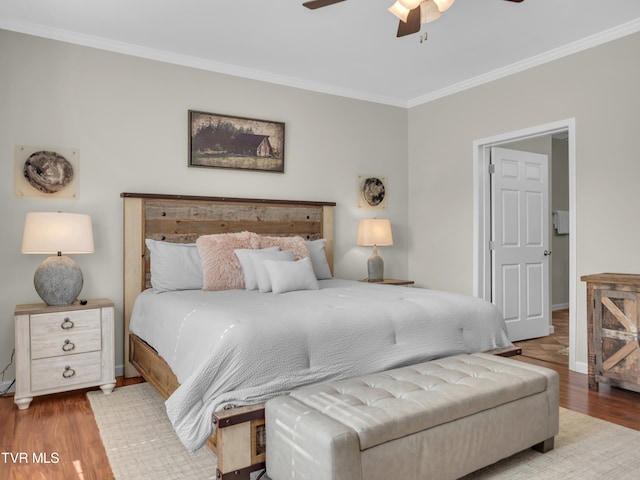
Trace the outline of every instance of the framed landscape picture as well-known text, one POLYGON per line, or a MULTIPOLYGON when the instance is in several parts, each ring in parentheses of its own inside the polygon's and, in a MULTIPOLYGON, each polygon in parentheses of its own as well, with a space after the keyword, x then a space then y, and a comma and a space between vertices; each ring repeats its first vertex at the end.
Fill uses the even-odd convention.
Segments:
POLYGON ((221 168, 284 173, 284 149, 285 127, 284 123, 280 122, 238 117, 189 110, 189 167, 221 168))

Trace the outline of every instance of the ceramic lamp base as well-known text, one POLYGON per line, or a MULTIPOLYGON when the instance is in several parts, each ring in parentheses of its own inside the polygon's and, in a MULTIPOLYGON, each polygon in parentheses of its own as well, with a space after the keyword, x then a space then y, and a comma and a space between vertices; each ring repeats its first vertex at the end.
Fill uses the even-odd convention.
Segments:
POLYGON ((52 256, 43 261, 37 269, 34 276, 34 285, 38 294, 47 305, 54 306, 62 306, 71 304, 75 301, 83 287, 83 276, 79 267, 75 261, 68 257, 64 256, 52 256))
POLYGON ((376 246, 374 246, 372 255, 368 259, 367 265, 368 269, 368 282, 379 282, 383 281, 384 275, 384 263, 382 258, 378 255, 376 246))

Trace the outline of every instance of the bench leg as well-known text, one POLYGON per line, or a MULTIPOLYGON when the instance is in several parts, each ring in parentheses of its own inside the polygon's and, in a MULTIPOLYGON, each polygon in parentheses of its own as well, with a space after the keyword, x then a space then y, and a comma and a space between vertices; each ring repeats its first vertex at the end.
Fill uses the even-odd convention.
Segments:
POLYGON ((551 437, 542 442, 539 443, 531 447, 533 449, 542 453, 546 453, 554 448, 554 437, 551 437))

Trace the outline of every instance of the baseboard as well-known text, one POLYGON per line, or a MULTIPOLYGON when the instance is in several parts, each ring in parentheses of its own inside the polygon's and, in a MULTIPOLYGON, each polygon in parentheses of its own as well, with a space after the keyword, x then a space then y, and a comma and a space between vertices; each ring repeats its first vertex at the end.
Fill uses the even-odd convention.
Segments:
POLYGON ((581 362, 575 362, 575 370, 573 371, 584 374, 588 374, 588 367, 587 363, 581 362))
POLYGON ((124 365, 116 365, 115 368, 115 376, 124 376, 124 365))
MULTIPOLYGON (((564 310, 569 309, 570 305, 567 303, 563 303, 565 304, 556 304, 552 306, 552 311, 564 310)), ((549 326, 549 335, 551 335, 555 333, 555 329, 553 325, 551 323, 549 326)))

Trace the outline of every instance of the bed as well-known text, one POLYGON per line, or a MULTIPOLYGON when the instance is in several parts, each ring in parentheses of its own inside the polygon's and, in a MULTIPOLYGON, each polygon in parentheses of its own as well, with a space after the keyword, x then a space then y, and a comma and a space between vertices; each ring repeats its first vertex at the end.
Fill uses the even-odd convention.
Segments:
POLYGON ((207 291, 200 289, 168 291, 158 295, 151 288, 150 254, 147 240, 189 245, 208 235, 252 233, 263 238, 283 237, 302 238, 308 244, 322 240, 327 266, 333 268, 333 203, 238 199, 124 193, 125 242, 125 375, 130 376, 139 373, 167 399, 167 412, 182 441, 192 452, 206 441, 218 456, 218 474, 222 479, 230 471, 237 478, 264 463, 262 402, 298 387, 321 381, 375 372, 463 352, 511 348, 502 316, 493 305, 475 298, 457 294, 402 287, 375 285, 331 278, 318 279, 317 288, 288 291, 282 295, 242 289, 207 291), (236 440, 221 440, 219 433, 228 425, 248 424, 249 431, 238 435, 251 443, 250 458, 236 462, 236 453, 222 454, 222 442, 234 453, 236 440), (424 319, 425 311, 432 312, 434 318, 424 319), (200 346, 199 337, 208 339, 200 346))

